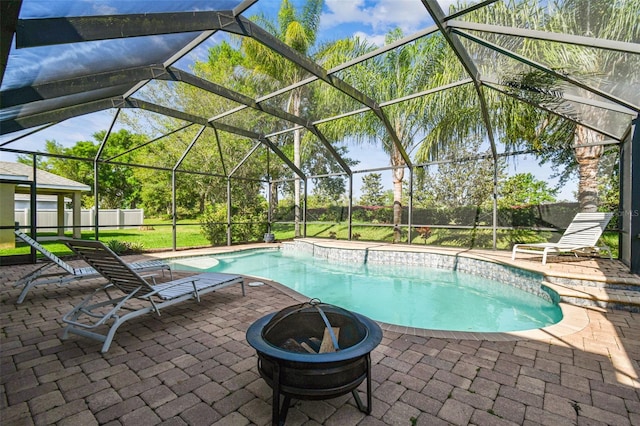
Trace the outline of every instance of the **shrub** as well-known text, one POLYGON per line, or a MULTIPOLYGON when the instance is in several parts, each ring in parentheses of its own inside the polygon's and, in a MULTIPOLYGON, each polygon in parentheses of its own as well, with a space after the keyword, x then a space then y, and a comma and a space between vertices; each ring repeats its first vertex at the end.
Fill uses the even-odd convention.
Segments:
POLYGON ((220 245, 226 243, 227 238, 226 231, 227 213, 225 204, 218 204, 213 206, 209 205, 205 207, 205 210, 200 219, 201 227, 201 232, 208 241, 213 245, 220 245))
POLYGON ((134 242, 125 242, 117 240, 109 240, 106 244, 113 252, 119 255, 134 254, 143 253, 143 244, 134 242))
POLYGON ((352 211, 352 217, 354 221, 366 223, 393 223, 393 207, 375 206, 355 206, 352 211))
MULTIPOLYGON (((233 208, 231 220, 232 221, 231 232, 232 240, 237 242, 258 241, 262 240, 266 228, 265 224, 266 220, 266 203, 258 203, 243 209, 233 208)), ((227 210, 225 204, 217 204, 213 206, 207 206, 200 220, 202 233, 212 245, 221 245, 226 244, 227 238, 227 210)))
POLYGON ((426 245, 427 240, 431 235, 432 232, 430 227, 426 226, 417 228, 416 229, 417 232, 423 240, 426 245))

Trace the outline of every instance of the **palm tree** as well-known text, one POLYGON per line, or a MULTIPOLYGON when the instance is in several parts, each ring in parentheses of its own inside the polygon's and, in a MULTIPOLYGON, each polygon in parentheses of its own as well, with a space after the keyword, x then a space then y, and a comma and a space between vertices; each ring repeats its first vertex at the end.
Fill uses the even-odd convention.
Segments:
MULTIPOLYGON (((339 76, 379 102, 397 99, 440 86, 456 80, 463 70, 455 61, 445 61, 447 54, 447 48, 443 37, 436 35, 409 43, 350 68, 339 76), (442 71, 447 67, 447 72, 442 71)), ((422 142, 429 124, 433 121, 433 112, 438 110, 431 107, 433 96, 422 96, 387 106, 383 111, 400 141, 400 147, 394 142, 383 122, 376 117, 370 116, 357 117, 342 123, 342 127, 349 127, 350 134, 360 143, 372 143, 380 146, 389 156, 393 182, 393 219, 396 226, 402 222, 402 195, 406 164, 402 150, 410 155, 422 142)), ((396 29, 387 34, 385 43, 388 44, 403 38, 402 30, 396 29)), ((394 234, 394 241, 399 243, 401 236, 400 230, 396 227, 394 234)))
MULTIPOLYGON (((313 57, 323 1, 319 0, 307 0, 299 14, 289 0, 282 0, 276 24, 263 15, 259 15, 253 18, 260 26, 286 44, 302 54, 313 57)), ((299 82, 310 75, 309 73, 262 44, 250 38, 243 38, 241 44, 241 49, 247 60, 246 65, 251 71, 256 80, 270 80, 274 83, 286 86, 299 82)), ((289 92, 289 96, 284 107, 290 113, 297 116, 301 113, 305 87, 299 87, 289 92)), ((300 195, 301 189, 300 180, 296 177, 294 184, 295 226, 295 235, 300 237, 300 195)), ((301 144, 302 134, 301 130, 295 130, 293 135, 294 157, 294 163, 299 169, 301 164, 301 144)), ((261 81, 269 85, 269 82, 261 81)))
MULTIPOLYGON (((577 34, 606 39, 633 41, 637 42, 640 38, 640 26, 637 21, 640 14, 640 0, 629 0, 620 2, 575 0, 566 0, 552 16, 547 26, 550 31, 568 31, 577 34)), ((587 82, 592 88, 604 90, 624 98, 622 86, 615 87, 617 82, 637 81, 638 69, 620 53, 603 49, 592 49, 576 47, 555 48, 544 50, 544 60, 554 69, 563 65, 579 79, 587 82), (610 78, 602 78, 603 74, 613 76, 613 87, 606 87, 610 82, 610 78)), ((596 211, 598 203, 598 167, 605 148, 600 143, 604 140, 605 136, 580 124, 575 127, 574 146, 574 153, 579 173, 578 200, 583 211, 596 211)), ((606 128, 606 116, 591 112, 586 114, 585 121, 596 124, 600 128, 606 128)), ((588 98, 596 98, 592 93, 584 91, 582 95, 588 98)))
MULTIPOLYGON (((485 90, 495 132, 508 148, 525 147, 533 150, 543 162, 548 161, 566 169, 560 176, 565 179, 576 169, 579 176, 578 200, 582 211, 595 211, 597 207, 598 165, 603 153, 603 135, 587 127, 564 119, 559 116, 494 92, 485 90)), ((637 23, 640 7, 640 0, 626 0, 619 2, 603 0, 568 0, 542 5, 536 0, 498 2, 469 13, 466 18, 478 22, 546 31, 633 42, 640 38, 640 27, 637 23)), ((551 70, 556 70, 596 89, 606 91, 624 99, 624 88, 615 86, 619 82, 635 81, 638 70, 631 61, 625 62, 624 55, 614 51, 493 34, 482 35, 485 40, 546 65, 551 70)), ((491 51, 467 44, 471 57, 484 58, 484 63, 477 64, 483 75, 490 75, 497 69, 503 71, 503 84, 508 87, 507 91, 536 103, 559 106, 568 106, 562 96, 568 86, 583 98, 597 98, 593 93, 563 81, 560 75, 533 69, 497 53, 490 57, 491 51), (510 76, 503 70, 515 70, 510 76)), ((464 133, 479 134, 480 109, 473 105, 473 93, 460 96, 466 90, 442 92, 443 101, 438 103, 440 120, 435 120, 426 144, 420 148, 419 155, 423 158, 433 154, 432 146, 447 145, 454 135, 464 133), (454 113, 458 106, 470 107, 468 115, 462 116, 454 113)), ((607 129, 606 117, 594 108, 583 110, 578 118, 601 129, 607 129)), ((467 5, 457 4, 456 9, 465 9, 467 5)))

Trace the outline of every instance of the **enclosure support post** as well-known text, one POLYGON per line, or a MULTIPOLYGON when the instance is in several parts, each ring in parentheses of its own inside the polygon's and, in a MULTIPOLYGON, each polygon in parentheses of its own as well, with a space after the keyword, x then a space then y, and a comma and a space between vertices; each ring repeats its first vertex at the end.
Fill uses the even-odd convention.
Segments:
POLYGON ((99 240, 99 184, 98 173, 99 171, 98 162, 101 156, 106 145, 108 139, 118 118, 121 109, 117 109, 112 121, 108 130, 105 134, 103 139, 93 160, 94 172, 94 205, 95 209, 94 214, 94 236, 95 240, 99 240))
POLYGON ((348 192, 349 190, 348 212, 348 241, 352 240, 352 217, 353 195, 353 173, 349 173, 349 187, 348 192))
POLYGON ((412 224, 413 202, 413 182, 414 172, 413 167, 408 168, 410 172, 409 179, 409 194, 408 217, 408 229, 407 233, 408 239, 408 244, 412 244, 412 224))
POLYGON ((493 159, 493 163, 494 167, 492 197, 492 208, 493 212, 492 217, 492 246, 494 250, 497 248, 497 223, 498 217, 497 213, 498 209, 497 207, 498 189, 498 159, 494 154, 493 159))
POLYGON ((231 246, 232 240, 231 225, 232 215, 232 211, 231 188, 231 179, 229 176, 227 179, 227 246, 231 246))
POLYGON ((94 168, 94 229, 94 237, 97 241, 99 238, 99 194, 98 196, 99 190, 99 186, 98 171, 99 171, 97 159, 96 157, 93 164, 94 168))
POLYGON ((270 174, 270 150, 266 148, 266 164, 267 180, 268 184, 267 188, 268 196, 268 203, 267 218, 268 224, 267 233, 272 233, 273 203, 273 187, 274 183, 272 181, 270 174))
POLYGON ((171 215, 172 219, 172 250, 175 251, 177 250, 177 223, 176 212, 177 208, 176 203, 176 172, 175 167, 172 171, 171 179, 172 201, 172 211, 171 215))
MULTIPOLYGON (((37 239, 37 154, 33 154, 33 178, 31 183, 30 194, 30 214, 31 234, 32 238, 37 239)), ((36 263, 37 257, 36 250, 32 247, 30 247, 30 252, 32 263, 36 263)))
POLYGON ((271 227, 272 223, 272 210, 273 196, 272 191, 273 193, 273 187, 274 183, 269 179, 267 183, 267 189, 266 187, 267 193, 268 204, 267 215, 267 233, 271 233, 272 231, 271 227))
POLYGON ((627 142, 623 144, 621 163, 622 171, 620 179, 621 203, 622 216, 619 219, 619 225, 622 231, 620 248, 622 261, 629 264, 631 273, 640 273, 640 172, 638 172, 640 164, 640 115, 633 120, 632 131, 627 142))
POLYGON ((303 232, 303 237, 306 238, 307 236, 307 219, 306 221, 307 213, 307 205, 308 191, 307 178, 305 177, 303 181, 304 183, 304 197, 303 201, 304 205, 302 210, 303 232))

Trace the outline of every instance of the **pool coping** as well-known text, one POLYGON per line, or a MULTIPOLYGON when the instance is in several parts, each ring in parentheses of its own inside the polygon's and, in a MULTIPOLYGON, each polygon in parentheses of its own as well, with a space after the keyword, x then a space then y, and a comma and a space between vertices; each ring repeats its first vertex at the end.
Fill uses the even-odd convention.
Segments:
MULTIPOLYGON (((507 332, 470 332, 429 329, 395 325, 376 321, 384 331, 424 337, 448 338, 464 340, 487 341, 505 341, 532 340, 541 341, 560 340, 564 337, 579 332, 589 325, 588 309, 600 309, 600 308, 576 306, 559 300, 558 305, 562 312, 563 317, 559 322, 549 326, 537 329, 507 332)), ((387 243, 331 241, 302 238, 284 244, 299 241, 327 248, 336 248, 350 250, 373 250, 403 252, 426 252, 444 255, 454 255, 516 268, 540 274, 543 280, 540 284, 550 288, 559 294, 565 293, 566 288, 546 281, 546 274, 538 270, 525 268, 515 264, 491 258, 487 254, 474 252, 467 249, 458 249, 395 245, 385 244, 387 243)), ((171 258, 201 256, 259 249, 280 248, 284 243, 269 243, 238 246, 208 248, 180 253, 172 252, 164 258, 171 258)), ((309 298, 277 282, 264 277, 253 275, 245 275, 251 279, 262 282, 275 288, 299 302, 307 302, 309 298)))
POLYGON ((604 275, 596 276, 590 274, 553 270, 554 263, 549 262, 544 267, 540 261, 534 262, 522 262, 522 260, 530 260, 536 256, 519 255, 517 260, 511 260, 511 251, 502 250, 476 249, 420 245, 414 244, 397 244, 354 241, 328 240, 309 238, 300 238, 292 241, 302 241, 320 247, 329 247, 350 250, 360 250, 365 249, 373 251, 416 252, 422 252, 464 257, 478 260, 482 260, 506 266, 512 266, 527 271, 544 275, 548 279, 561 278, 583 281, 640 285, 640 277, 636 276, 632 278, 622 277, 612 277, 604 275))
MULTIPOLYGON (((580 331, 587 327, 590 321, 585 308, 560 302, 559 305, 563 315, 562 320, 555 324, 543 328, 537 329, 508 332, 468 332, 430 329, 402 326, 376 321, 384 331, 423 337, 449 338, 463 340, 488 341, 504 341, 533 340, 544 341, 557 340, 580 331)), ((309 297, 303 295, 275 281, 256 276, 249 276, 277 289, 292 298, 301 303, 309 301, 309 297)))

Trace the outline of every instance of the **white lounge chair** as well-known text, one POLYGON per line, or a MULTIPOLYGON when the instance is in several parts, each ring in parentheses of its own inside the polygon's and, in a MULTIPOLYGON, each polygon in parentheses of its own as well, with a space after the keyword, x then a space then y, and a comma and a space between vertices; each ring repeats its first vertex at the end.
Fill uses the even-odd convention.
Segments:
POLYGON ((512 260, 516 259, 516 253, 525 253, 542 254, 542 264, 545 265, 549 254, 573 253, 576 257, 580 254, 594 254, 602 252, 608 252, 610 258, 612 257, 610 248, 605 245, 598 245, 599 240, 607 225, 613 216, 613 213, 601 213, 578 213, 557 243, 542 243, 518 244, 514 245, 512 253, 512 260))
POLYGON ((68 337, 69 332, 104 342, 101 351, 107 352, 118 328, 126 321, 154 311, 159 317, 161 309, 189 300, 200 301, 200 297, 206 294, 236 283, 241 283, 243 297, 245 293, 244 280, 242 276, 218 273, 205 273, 158 284, 151 284, 128 265, 105 245, 98 241, 74 240, 66 240, 65 244, 97 270, 97 271, 110 282, 87 297, 70 312, 63 317, 63 321, 68 324, 63 333, 63 339, 68 337), (108 327, 106 334, 97 333, 94 329, 108 327), (108 298, 99 296, 104 292, 108 298))
MULTIPOLYGON (((17 236, 51 261, 30 273, 20 278, 14 285, 15 287, 24 286, 22 291, 17 300, 18 305, 23 302, 28 292, 34 287, 40 285, 52 284, 59 285, 68 284, 69 282, 85 278, 96 278, 99 274, 93 267, 87 267, 75 268, 64 261, 49 251, 38 242, 20 230, 14 230, 17 236), (56 265, 67 272, 51 272, 56 265)), ((163 261, 157 260, 130 263, 131 268, 139 272, 143 272, 155 270, 168 271, 172 278, 172 273, 169 265, 163 261)))

